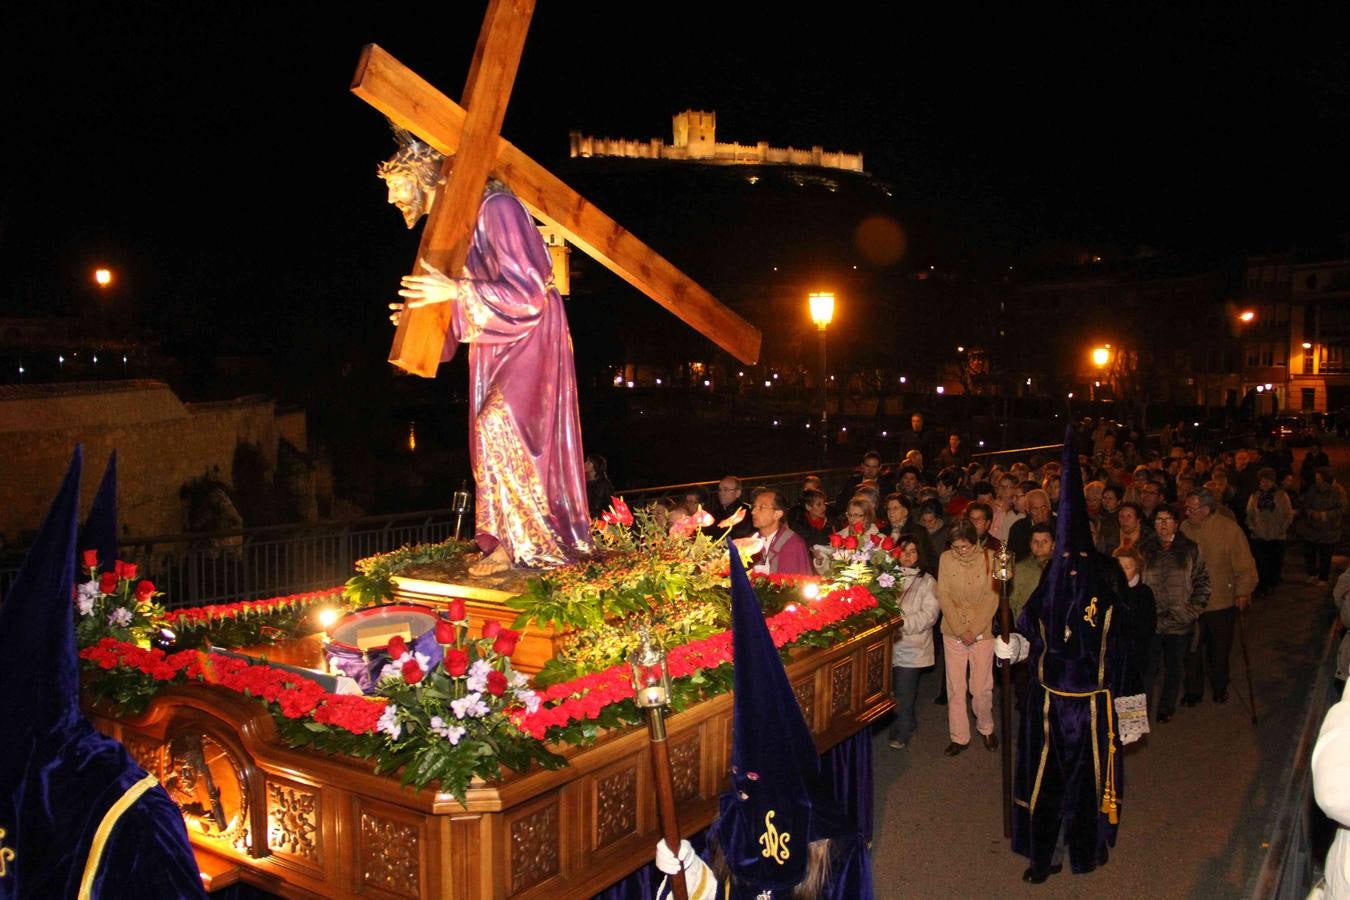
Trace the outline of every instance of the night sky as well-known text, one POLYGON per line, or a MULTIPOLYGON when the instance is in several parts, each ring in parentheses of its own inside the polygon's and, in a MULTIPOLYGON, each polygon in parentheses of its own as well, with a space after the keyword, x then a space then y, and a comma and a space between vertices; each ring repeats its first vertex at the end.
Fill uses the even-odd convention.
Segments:
MULTIPOLYGON (((825 17, 775 4, 729 13, 726 4, 552 3, 537 10, 503 132, 546 166, 566 158, 568 129, 616 137, 669 139, 670 114, 690 106, 717 110, 720 139, 863 151, 869 171, 895 184, 898 199, 940 205, 977 235, 997 235, 1000 253, 1025 252, 1045 241, 1101 241, 1173 251, 1237 254, 1289 246, 1350 231, 1346 139, 1350 132, 1350 34, 1345 11, 1312 17, 1271 6, 1216 4, 1183 12, 1161 3, 1114 5, 1114 14, 990 12, 977 7, 935 13, 913 5, 824 5, 825 17)), ((332 3, 7 3, 0 19, 9 66, 3 113, 7 161, 0 198, 0 294, 11 309, 37 312, 77 305, 93 263, 107 261, 164 321, 321 318, 333 310, 376 323, 415 247, 373 172, 393 146, 381 116, 347 91, 361 45, 376 41, 454 98, 460 94, 483 12, 481 3, 367 4, 351 13, 332 3), (394 10, 417 9, 416 18, 394 18, 394 10)))

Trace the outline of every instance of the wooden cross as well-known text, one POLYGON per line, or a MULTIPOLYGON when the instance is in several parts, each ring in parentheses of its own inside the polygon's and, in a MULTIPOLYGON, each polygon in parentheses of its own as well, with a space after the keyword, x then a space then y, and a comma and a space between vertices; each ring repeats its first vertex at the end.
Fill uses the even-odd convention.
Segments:
MULTIPOLYGON (((391 120, 447 156, 448 178, 425 224, 418 256, 453 278, 465 263, 483 189, 490 173, 507 185, 535 218, 562 232, 567 240, 744 363, 756 363, 762 341, 760 332, 621 226, 499 135, 535 0, 490 0, 464 91, 466 111, 375 44, 363 48, 351 90, 391 120)), ((450 304, 437 304, 406 311, 400 320, 389 361, 412 373, 434 378, 451 315, 450 304)))

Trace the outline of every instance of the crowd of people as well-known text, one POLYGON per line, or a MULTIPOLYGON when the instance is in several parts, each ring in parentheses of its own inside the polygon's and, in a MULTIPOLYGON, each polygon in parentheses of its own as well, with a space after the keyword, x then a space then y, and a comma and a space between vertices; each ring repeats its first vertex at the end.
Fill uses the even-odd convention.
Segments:
MULTIPOLYGON (((706 508, 713 522, 727 522, 745 508, 730 537, 761 536, 765 547, 754 559, 760 572, 788 574, 824 573, 842 541, 883 539, 899 561, 896 589, 905 622, 891 656, 897 713, 890 732, 890 747, 905 748, 916 725, 915 703, 921 673, 938 665, 944 674, 936 702, 948 704, 949 756, 969 747, 971 715, 982 744, 991 751, 999 745, 992 714, 998 582, 991 577, 995 552, 1005 545, 1016 560, 1008 593, 1014 620, 1054 555, 1062 464, 1048 455, 991 463, 966 457, 958 433, 937 440, 916 413, 895 465, 868 451, 838 494, 829 497, 819 477, 807 476, 796 502, 788 505, 781 490, 745 487, 734 475, 721 479, 713 499, 695 491, 661 500, 662 511, 674 521, 706 508)), ((1229 691, 1229 661, 1239 612, 1281 584, 1286 547, 1300 544, 1308 583, 1328 584, 1332 549, 1340 539, 1347 498, 1318 443, 1298 458, 1274 437, 1209 454, 1189 442, 1181 429, 1165 429, 1156 448, 1107 421, 1086 421, 1080 426, 1080 469, 1096 549, 1117 559, 1129 583, 1131 662, 1146 686, 1152 720, 1162 724, 1205 698, 1225 704, 1229 691)))

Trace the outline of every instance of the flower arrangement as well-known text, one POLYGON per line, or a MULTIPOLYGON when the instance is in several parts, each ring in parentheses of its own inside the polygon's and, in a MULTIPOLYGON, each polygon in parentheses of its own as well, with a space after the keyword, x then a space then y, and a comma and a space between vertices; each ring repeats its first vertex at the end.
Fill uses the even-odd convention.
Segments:
POLYGON ((302 619, 320 606, 345 609, 342 586, 324 590, 260 600, 186 608, 169 611, 164 617, 164 624, 174 632, 180 647, 200 646, 207 641, 220 646, 242 646, 261 643, 270 643, 295 635, 302 619))
MULTIPOLYGON (((596 556, 531 578, 529 589, 510 603, 520 613, 510 630, 491 620, 473 640, 464 601, 453 601, 435 628, 436 646, 427 657, 396 637, 388 646, 389 660, 376 678, 377 697, 328 694, 319 684, 294 671, 238 658, 148 649, 144 634, 162 621, 190 636, 255 636, 266 628, 279 637, 296 634, 301 619, 318 604, 333 602, 341 589, 163 614, 150 591, 125 625, 113 612, 137 594, 134 568, 116 570, 80 614, 91 622, 81 654, 94 700, 111 703, 119 713, 141 711, 162 685, 202 680, 264 702, 286 743, 373 759, 378 773, 400 770, 403 783, 422 787, 433 782, 462 801, 473 778, 498 779, 504 766, 521 772, 536 764, 553 769, 566 763, 549 745, 587 743, 608 727, 626 727, 643 721, 634 701, 627 657, 644 627, 668 649, 673 705, 677 710, 731 689, 732 677, 726 543, 703 532, 712 517, 682 520, 667 528, 649 509, 633 511, 619 498, 594 527, 596 556), (562 652, 531 681, 509 662, 525 625, 540 620, 573 629, 562 652)), ((833 645, 895 614, 893 597, 883 579, 895 562, 883 539, 861 554, 856 551, 827 577, 751 576, 772 636, 786 657, 794 647, 833 645)), ((363 569, 364 587, 345 596, 363 603, 403 564, 464 551, 464 546, 436 545, 388 553, 363 569)))
POLYGON ((512 722, 512 711, 536 711, 542 701, 529 686, 529 678, 513 669, 509 660, 521 635, 490 620, 477 640, 468 639, 469 623, 463 600, 451 601, 447 616, 437 621, 435 635, 442 652, 439 663, 413 651, 402 638, 394 637, 388 648, 390 659, 378 677, 377 691, 389 701, 375 727, 388 739, 378 756, 378 772, 403 768, 402 783, 421 787, 432 781, 462 799, 472 777, 499 778, 502 764, 521 772, 534 762, 554 769, 565 762, 537 741, 531 740, 512 722))
MULTIPOLYGON (((660 645, 675 646, 713 634, 729 625, 729 595, 726 585, 726 547, 721 538, 710 537, 701 529, 714 521, 705 511, 665 527, 650 508, 632 511, 622 499, 615 496, 609 509, 593 525, 593 538, 598 551, 593 557, 543 572, 530 579, 524 592, 507 603, 519 612, 513 627, 523 628, 533 621, 572 631, 564 639, 562 652, 547 664, 536 680, 541 683, 552 683, 607 668, 624 661, 637 645, 639 632, 645 628, 660 645)), ((734 521, 720 526, 729 529, 734 521)))
POLYGON ((113 569, 100 574, 97 550, 84 550, 82 556, 82 568, 90 579, 76 586, 73 599, 76 611, 76 640, 80 646, 92 644, 105 637, 148 647, 152 636, 162 622, 165 610, 155 599, 161 595, 150 580, 140 579, 137 564, 116 560, 113 569))

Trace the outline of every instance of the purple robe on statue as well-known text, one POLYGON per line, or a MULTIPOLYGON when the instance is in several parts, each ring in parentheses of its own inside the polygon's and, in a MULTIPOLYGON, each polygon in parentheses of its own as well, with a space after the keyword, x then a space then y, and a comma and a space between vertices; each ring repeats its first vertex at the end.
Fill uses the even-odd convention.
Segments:
POLYGON ((458 343, 469 343, 471 457, 477 496, 476 531, 479 545, 487 553, 502 543, 514 564, 529 566, 556 565, 590 550, 590 534, 572 345, 561 297, 553 284, 551 257, 533 221, 520 202, 498 185, 490 183, 481 205, 467 261, 468 277, 454 279, 459 288, 441 361, 452 359, 458 343))

